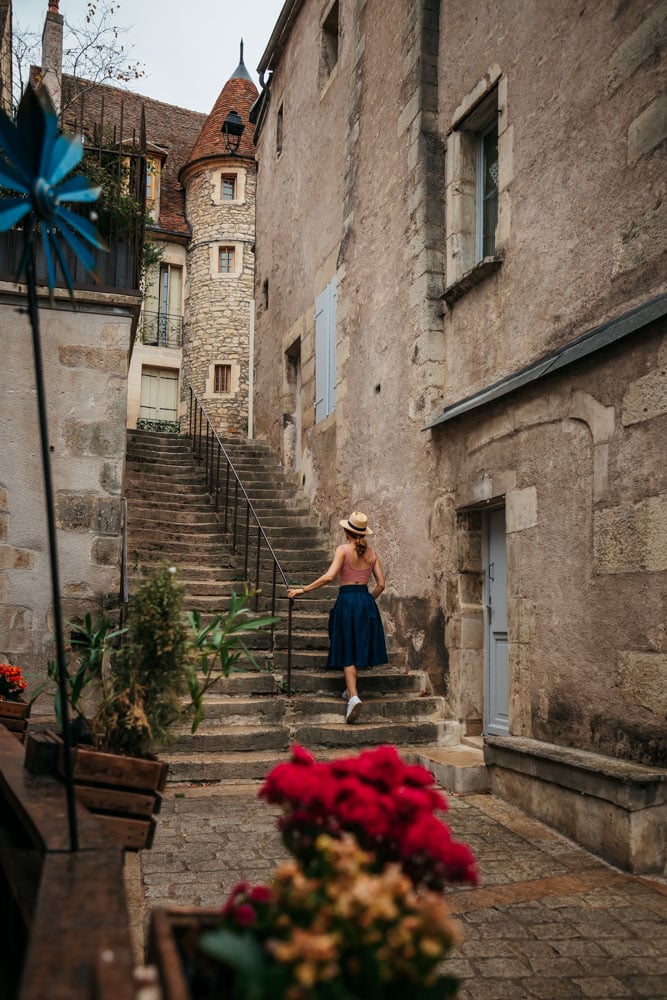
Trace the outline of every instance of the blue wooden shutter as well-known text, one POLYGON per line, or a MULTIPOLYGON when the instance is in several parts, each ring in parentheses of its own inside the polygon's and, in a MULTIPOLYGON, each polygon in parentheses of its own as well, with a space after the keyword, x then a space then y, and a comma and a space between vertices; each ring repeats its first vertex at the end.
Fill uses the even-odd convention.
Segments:
POLYGON ((328 298, 328 413, 335 411, 336 369, 336 280, 335 277, 327 287, 328 298))
POLYGON ((328 415, 329 392, 328 387, 329 383, 328 368, 329 361, 328 312, 328 287, 316 298, 315 319, 315 423, 319 422, 328 415))

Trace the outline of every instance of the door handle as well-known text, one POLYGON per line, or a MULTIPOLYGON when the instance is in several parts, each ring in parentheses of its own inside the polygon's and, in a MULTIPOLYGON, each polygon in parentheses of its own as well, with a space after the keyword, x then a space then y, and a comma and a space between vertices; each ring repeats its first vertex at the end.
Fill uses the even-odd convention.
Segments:
POLYGON ((488 575, 490 582, 494 582, 495 578, 494 576, 494 572, 495 562, 490 562, 488 568, 488 575))

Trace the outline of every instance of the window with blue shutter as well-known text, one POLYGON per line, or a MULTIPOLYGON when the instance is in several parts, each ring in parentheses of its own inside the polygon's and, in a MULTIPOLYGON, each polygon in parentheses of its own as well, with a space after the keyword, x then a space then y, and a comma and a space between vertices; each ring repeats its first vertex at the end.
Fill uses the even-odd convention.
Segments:
POLYGON ((316 299, 315 314, 315 422, 318 423, 335 410, 336 362, 336 282, 335 277, 316 299))

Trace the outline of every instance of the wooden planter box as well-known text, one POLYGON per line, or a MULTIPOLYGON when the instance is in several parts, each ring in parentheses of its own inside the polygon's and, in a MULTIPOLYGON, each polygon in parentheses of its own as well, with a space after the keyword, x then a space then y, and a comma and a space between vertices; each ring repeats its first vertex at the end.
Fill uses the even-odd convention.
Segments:
MULTIPOLYGON (((76 799, 103 821, 126 850, 140 850, 152 847, 156 824, 155 816, 159 813, 169 765, 161 761, 125 756, 95 750, 77 745, 71 752, 76 799)), ((64 744, 54 733, 30 733, 26 747, 26 768, 37 774, 54 770, 60 777, 64 777, 64 744)))
POLYGON ((8 730, 22 743, 27 726, 30 713, 30 705, 22 699, 15 701, 0 699, 0 724, 5 725, 8 730))
POLYGON ((183 956, 195 953, 195 941, 202 932, 215 928, 221 919, 219 908, 174 907, 152 909, 148 942, 148 962, 157 968, 162 992, 162 1000, 215 1000, 225 1000, 226 991, 220 980, 224 975, 218 963, 208 963, 204 956, 195 964, 183 956), (190 968, 186 973, 186 962, 190 968))

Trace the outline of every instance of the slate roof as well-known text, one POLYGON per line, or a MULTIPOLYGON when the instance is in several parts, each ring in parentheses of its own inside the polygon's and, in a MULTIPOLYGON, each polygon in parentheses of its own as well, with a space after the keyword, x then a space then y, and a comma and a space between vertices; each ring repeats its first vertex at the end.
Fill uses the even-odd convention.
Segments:
MULTIPOLYGON (((245 125, 237 155, 254 160, 255 150, 253 139, 253 130, 249 125, 249 112, 258 95, 258 91, 252 80, 246 76, 234 76, 228 81, 220 94, 197 139, 188 161, 187 166, 208 158, 225 156, 225 143, 220 130, 229 112, 233 110, 240 115, 245 125)), ((239 68, 244 67, 242 62, 239 68)))

